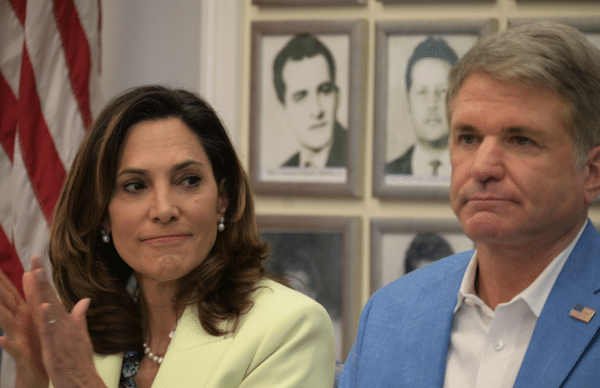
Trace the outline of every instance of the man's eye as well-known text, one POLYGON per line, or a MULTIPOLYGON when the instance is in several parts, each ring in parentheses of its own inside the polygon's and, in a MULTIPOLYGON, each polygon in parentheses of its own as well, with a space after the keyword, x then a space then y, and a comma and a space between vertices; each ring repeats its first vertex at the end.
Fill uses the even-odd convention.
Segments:
POLYGON ((416 89, 415 92, 418 96, 423 96, 427 93, 427 89, 423 87, 416 89))
POLYGON ((514 143, 515 143, 520 146, 521 146, 531 145, 535 143, 530 139, 526 137, 520 136, 514 136, 512 139, 514 143))
POLYGON ((303 92, 298 92, 293 94, 292 96, 292 100, 295 102, 299 102, 303 100, 307 95, 307 92, 305 91, 301 91, 303 92))
POLYGON ((321 85, 318 90, 320 93, 329 94, 337 90, 336 86, 332 83, 327 83, 321 85))
POLYGON ((469 134, 463 134, 458 136, 459 143, 466 144, 471 144, 475 143, 476 139, 477 138, 473 135, 469 134))

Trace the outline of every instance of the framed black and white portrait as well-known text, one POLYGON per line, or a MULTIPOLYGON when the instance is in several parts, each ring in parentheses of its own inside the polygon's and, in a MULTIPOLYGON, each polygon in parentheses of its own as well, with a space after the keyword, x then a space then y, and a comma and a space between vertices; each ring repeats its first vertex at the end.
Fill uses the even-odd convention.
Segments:
MULTIPOLYGON (((590 42, 600 50, 600 17, 552 17, 550 18, 512 18, 508 19, 508 28, 512 27, 518 24, 526 23, 545 20, 556 22, 572 26, 582 32, 590 42)), ((528 0, 532 2, 536 0, 528 0)))
POLYGON ((262 6, 321 6, 354 5, 360 4, 364 5, 366 2, 366 0, 252 0, 252 4, 262 6))
POLYGON ((498 0, 377 0, 382 3, 397 4, 405 3, 412 4, 429 4, 434 3, 439 5, 441 3, 447 4, 466 3, 492 3, 498 0))
POLYGON ((447 197, 450 179, 449 132, 445 104, 448 74, 451 67, 481 37, 497 31, 498 24, 495 19, 470 20, 379 22, 376 27, 376 61, 373 169, 373 194, 378 197, 447 197))
POLYGON ((255 192, 267 194, 358 196, 359 145, 362 87, 364 53, 363 36, 366 23, 359 21, 337 21, 267 22, 260 21, 252 23, 252 54, 250 148, 250 175, 255 192))
POLYGON ((354 339, 354 322, 357 297, 353 294, 360 291, 354 281, 356 274, 354 238, 357 232, 357 220, 349 217, 335 217, 331 218, 303 216, 259 216, 258 221, 260 233, 263 240, 269 242, 270 256, 265 265, 267 269, 285 278, 292 287, 316 300, 328 311, 333 324, 336 343, 336 360, 345 361, 354 339))
POLYGON ((379 218, 371 220, 371 276, 370 287, 371 293, 384 286, 396 280, 407 273, 450 255, 457 253, 474 249, 474 243, 463 233, 458 219, 388 219, 379 218))

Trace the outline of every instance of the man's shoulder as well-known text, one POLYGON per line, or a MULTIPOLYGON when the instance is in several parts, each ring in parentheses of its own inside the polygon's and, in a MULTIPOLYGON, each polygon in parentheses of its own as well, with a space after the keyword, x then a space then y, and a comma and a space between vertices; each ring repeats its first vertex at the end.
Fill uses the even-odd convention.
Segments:
POLYGON ((452 255, 429 264, 405 275, 378 290, 373 296, 372 299, 407 298, 425 288, 435 288, 441 282, 460 283, 474 251, 467 251, 452 255))
POLYGON ((385 168, 387 174, 403 174, 408 175, 412 174, 412 156, 414 152, 415 147, 413 144, 406 152, 395 159, 388 163, 385 168))
POLYGON ((329 153, 327 162, 326 167, 346 167, 347 143, 347 135, 346 131, 340 123, 336 121, 334 126, 333 141, 332 146, 329 153))
POLYGON ((282 167, 298 167, 299 165, 300 158, 300 154, 301 153, 297 152, 294 154, 284 162, 281 166, 282 167))

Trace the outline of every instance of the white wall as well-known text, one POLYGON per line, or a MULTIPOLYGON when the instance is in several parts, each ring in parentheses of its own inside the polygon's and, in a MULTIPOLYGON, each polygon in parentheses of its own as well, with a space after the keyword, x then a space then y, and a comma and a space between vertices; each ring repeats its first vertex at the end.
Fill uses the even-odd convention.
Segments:
POLYGON ((138 85, 150 83, 158 83, 198 90, 199 86, 200 34, 200 2, 193 0, 172 0, 168 2, 157 0, 104 0, 102 4, 102 79, 104 96, 108 99, 128 88, 138 85))
POLYGON ((102 90, 106 101, 128 88, 144 84, 155 83, 184 88, 202 94, 213 106, 221 116, 236 143, 238 138, 239 104, 239 63, 238 59, 241 9, 244 3, 240 0, 102 0, 102 90))

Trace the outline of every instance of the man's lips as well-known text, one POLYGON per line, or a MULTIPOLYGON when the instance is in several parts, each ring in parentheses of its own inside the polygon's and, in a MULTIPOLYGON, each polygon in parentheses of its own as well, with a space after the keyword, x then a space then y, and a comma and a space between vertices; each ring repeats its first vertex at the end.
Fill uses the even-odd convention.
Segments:
POLYGON ((518 202, 513 199, 508 197, 490 196, 470 196, 465 201, 465 205, 469 205, 476 208, 483 210, 487 208, 496 208, 513 204, 518 202))
POLYGON ((310 129, 319 129, 324 127, 327 126, 328 122, 320 122, 316 124, 315 124, 310 127, 310 129))
POLYGON ((162 235, 143 238, 140 240, 148 244, 159 244, 179 242, 184 240, 188 238, 191 234, 172 234, 168 235, 162 235))
POLYGON ((488 196, 473 196, 466 199, 469 201, 513 201, 509 199, 504 197, 488 196))

